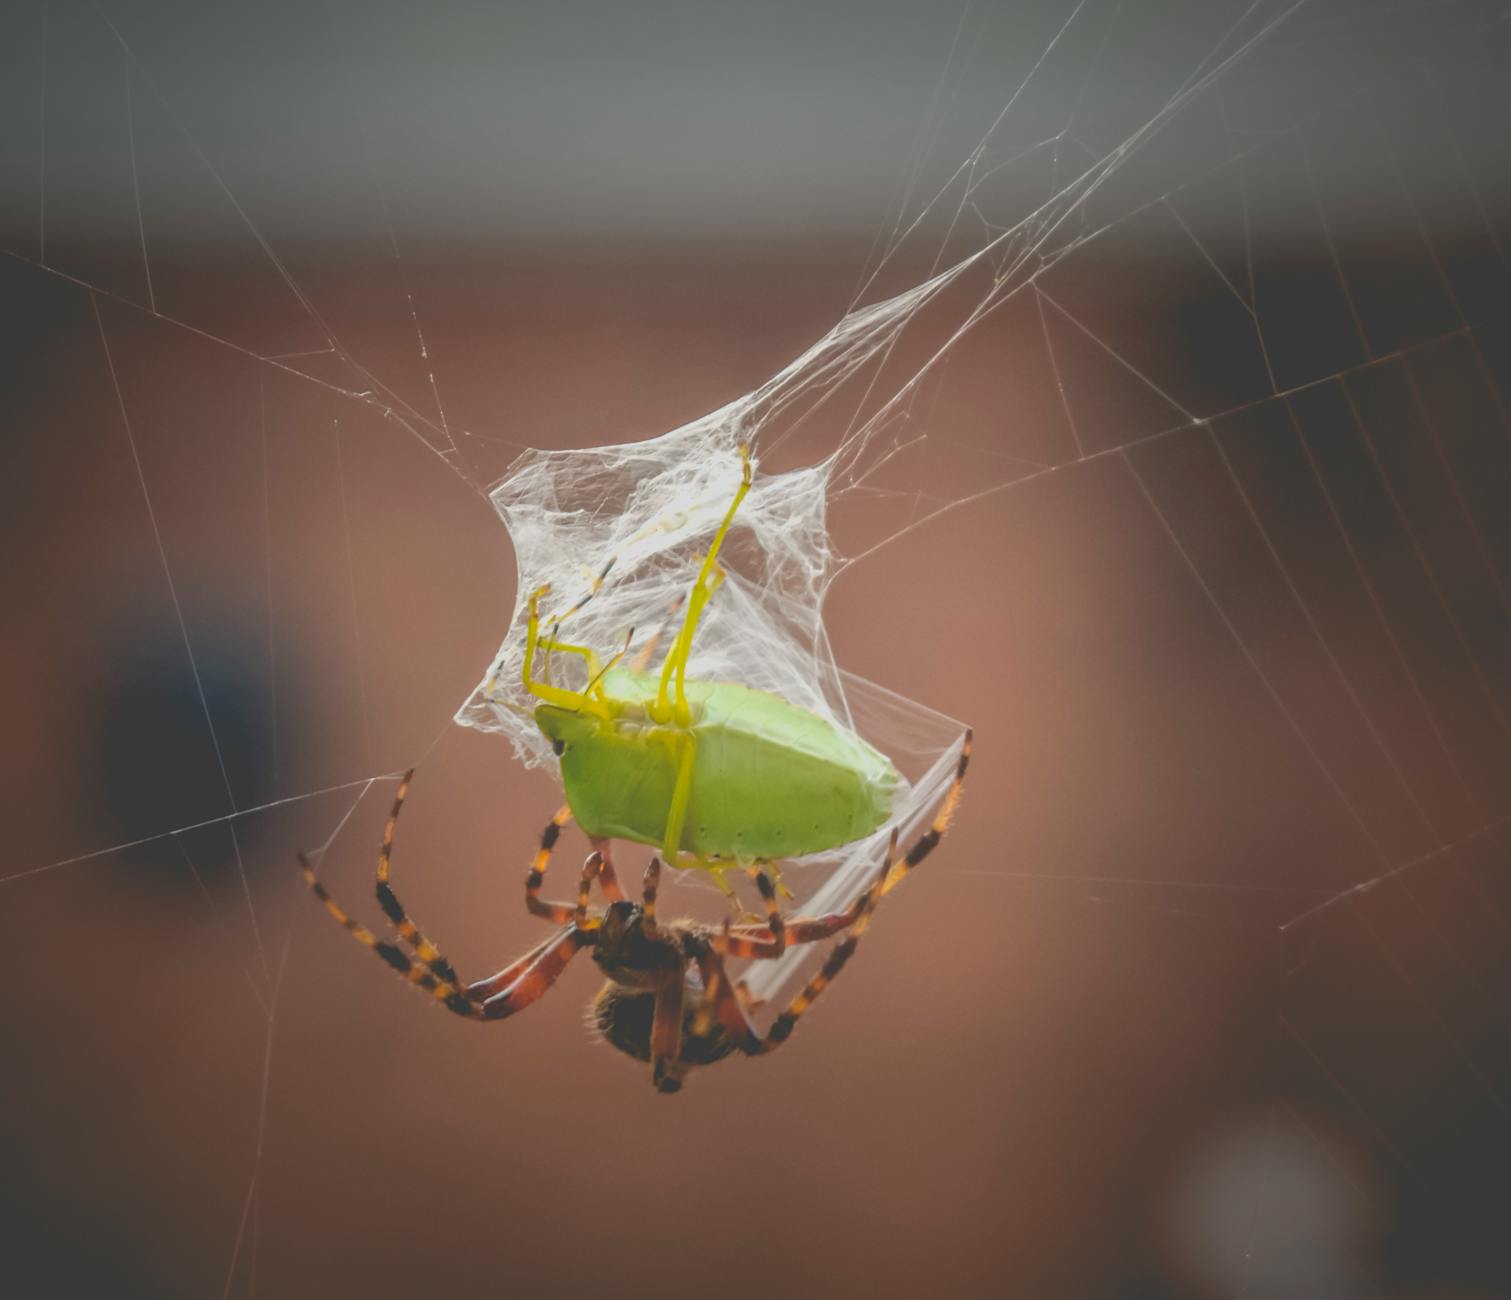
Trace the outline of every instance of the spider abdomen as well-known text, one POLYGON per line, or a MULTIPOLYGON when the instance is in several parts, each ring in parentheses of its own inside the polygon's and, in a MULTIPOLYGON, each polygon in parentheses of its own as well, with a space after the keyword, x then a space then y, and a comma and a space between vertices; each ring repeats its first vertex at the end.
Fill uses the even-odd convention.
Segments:
MULTIPOLYGON (((602 987, 589 1008, 589 1024, 612 1047, 640 1061, 647 1062, 651 1059, 651 1038, 656 998, 654 994, 628 990, 613 981, 602 987)), ((702 1003, 701 986, 689 980, 684 1008, 679 1060, 683 1065, 698 1066, 712 1064, 730 1055, 736 1046, 715 1021, 704 1036, 694 1032, 702 1003)))

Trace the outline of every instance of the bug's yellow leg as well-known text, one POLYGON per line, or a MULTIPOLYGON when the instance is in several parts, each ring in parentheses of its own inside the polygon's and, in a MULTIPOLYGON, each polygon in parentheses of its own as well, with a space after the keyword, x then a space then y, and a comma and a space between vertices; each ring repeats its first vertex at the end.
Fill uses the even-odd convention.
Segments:
POLYGON ((768 874, 779 893, 788 900, 795 900, 796 896, 792 890, 785 882, 779 865, 773 862, 762 862, 763 870, 768 874))
POLYGON ((552 637, 540 637, 537 642, 537 648, 548 651, 579 655, 585 660, 590 681, 600 676, 603 670, 596 653, 591 647, 561 642, 552 637))
POLYGON ((718 584, 713 575, 718 571, 717 555, 737 510, 752 485, 752 469, 748 446, 741 444, 742 470, 741 483, 705 557, 688 599, 688 607, 682 627, 668 654, 662 670, 653 716, 659 721, 675 720, 685 726, 689 720, 685 691, 686 665, 701 612, 718 584), (674 677, 676 689, 675 710, 669 697, 669 691, 674 677))
POLYGON ((721 865, 709 865, 704 867, 709 877, 725 897, 732 911, 744 919, 745 911, 734 887, 728 878, 729 868, 721 865))
POLYGON ((600 717, 607 717, 607 706, 586 694, 536 680, 533 673, 536 652, 544 644, 549 645, 549 640, 543 641, 540 635, 539 601, 549 590, 549 586, 540 586, 529 597, 527 609, 527 639, 522 671, 522 681, 527 690, 545 702, 575 711, 592 713, 600 717))
POLYGON ((681 838, 690 800, 693 766, 697 744, 689 731, 681 737, 681 753, 669 811, 663 846, 663 854, 667 862, 675 867, 681 865, 682 856, 680 850, 681 838))
POLYGON ((606 695, 602 682, 605 674, 623 659, 628 650, 629 638, 626 638, 625 647, 612 656, 606 665, 600 661, 595 650, 588 646, 566 643, 543 637, 538 640, 538 648, 553 652, 569 653, 581 656, 585 661, 588 679, 583 693, 604 702, 606 695))
MULTIPOLYGON (((656 625, 643 645, 637 652, 632 664, 632 671, 638 674, 644 674, 648 671, 664 629, 664 622, 656 625)), ((666 610, 665 621, 669 621, 676 613, 684 598, 680 595, 670 602, 666 610)), ((720 566, 716 566, 711 592, 717 591, 726 576, 725 570, 720 566)))
POLYGON ((722 585, 727 576, 727 572, 722 565, 715 563, 708 584, 704 603, 713 596, 722 585))

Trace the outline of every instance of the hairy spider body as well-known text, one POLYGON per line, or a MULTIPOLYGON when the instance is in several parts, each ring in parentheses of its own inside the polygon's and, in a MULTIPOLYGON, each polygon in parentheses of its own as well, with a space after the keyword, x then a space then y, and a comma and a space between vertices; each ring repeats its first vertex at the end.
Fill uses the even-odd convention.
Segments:
MULTIPOLYGON (((604 984, 588 1009, 587 1023, 602 1039, 617 1050, 643 1063, 651 1062, 651 1041, 656 998, 653 994, 633 991, 610 981, 604 984)), ((704 995, 701 982, 690 976, 685 987, 680 1065, 683 1069, 711 1065, 735 1053, 736 1046, 715 1019, 707 1033, 697 1033, 704 995)))
POLYGON ((674 923, 663 928, 647 922, 643 907, 628 901, 614 901, 605 911, 596 930, 592 959, 609 981, 625 989, 636 991, 660 992, 673 982, 682 980, 689 958, 708 951, 708 944, 697 932, 697 928, 687 923, 674 923))
POLYGON ((713 969, 715 930, 683 920, 660 926, 646 920, 644 907, 628 902, 614 902, 607 909, 598 930, 592 958, 607 979, 589 1008, 590 1022, 609 1045, 641 1062, 656 1063, 655 1085, 663 1092, 677 1091, 688 1068, 715 1063, 736 1051, 737 1044, 718 1021, 716 1007, 708 999, 700 969, 713 969), (680 1020, 676 1026, 666 1023, 671 1015, 680 1020))
POLYGON ((588 948, 608 981, 589 1009, 594 1024, 614 1048, 650 1064, 658 1091, 677 1092, 687 1071, 737 1052, 753 1056, 774 1050, 848 961, 879 900, 938 845, 958 802, 972 746, 967 731, 954 778, 930 826, 901 858, 896 855, 897 830, 870 886, 842 912, 785 919, 778 906, 771 874, 752 865, 850 843, 886 824, 899 777, 889 760, 852 733, 768 693, 733 684, 687 681, 686 666, 699 616, 722 577, 715 556, 752 479, 749 455, 742 447, 743 478, 689 593, 686 616, 658 677, 600 664, 593 649, 541 635, 538 605, 545 587, 530 595, 522 684, 540 701, 534 717, 560 757, 568 802, 546 827, 524 884, 528 911, 560 927, 552 936, 486 980, 464 985, 452 966, 408 916, 389 883, 393 839, 412 772, 401 781, 383 837, 375 886, 378 901, 401 943, 381 939, 343 911, 316 877, 308 857, 298 855, 306 880, 332 916, 397 972, 459 1016, 482 1022, 506 1019, 531 1005, 553 985, 576 954, 588 948), (659 845, 671 866, 706 869, 729 891, 725 873, 740 866, 752 874, 765 907, 764 922, 714 928, 683 920, 657 924, 656 901, 662 859, 651 858, 640 904, 625 899, 609 852, 614 838, 659 845), (817 972, 761 1036, 750 1021, 755 1006, 726 973, 724 959, 775 960, 789 947, 841 936, 817 972), (593 846, 580 874, 575 904, 541 899, 545 872, 562 830, 575 815, 593 846), (533 675, 539 654, 580 654, 589 678, 580 692, 533 675), (610 903, 596 916, 588 908, 594 881, 610 903))
POLYGON ((684 738, 691 738, 693 757, 684 819, 677 849, 698 859, 771 860, 821 851, 859 840, 887 823, 899 775, 889 760, 862 739, 772 694, 734 684, 687 681, 689 725, 659 724, 652 717, 657 687, 655 676, 611 668, 601 679, 608 717, 542 703, 535 720, 558 749, 564 790, 575 821, 589 836, 665 846, 667 818, 674 801, 684 738))

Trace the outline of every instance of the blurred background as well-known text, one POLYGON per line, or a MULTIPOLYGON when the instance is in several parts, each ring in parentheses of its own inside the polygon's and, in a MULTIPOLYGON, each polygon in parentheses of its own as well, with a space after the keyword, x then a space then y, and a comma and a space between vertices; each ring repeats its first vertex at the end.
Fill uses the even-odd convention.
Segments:
MULTIPOLYGON (((730 1295, 1165 1297, 1489 1297, 1509 1294, 1511 721, 1511 187, 1507 18, 1497 4, 1201 3, 302 5, 77 4, 11 4, 0 49, 0 386, 5 412, 2 700, 17 752, 0 792, 11 981, 1 997, 0 1224, 8 1276, 25 1296, 730 1295), (881 909, 856 959, 779 1054, 698 1071, 675 1099, 583 1029, 595 971, 580 961, 528 1016, 477 1029, 403 988, 312 904, 293 853, 315 848, 334 894, 373 925, 370 879, 396 772, 420 763, 394 861, 400 896, 466 975, 490 972, 542 937, 520 903, 520 880, 559 792, 549 773, 518 768, 505 743, 450 723, 510 628, 514 555, 485 493, 524 447, 583 447, 655 436, 750 392, 862 305, 962 265, 871 365, 842 383, 817 373, 773 437, 772 468, 819 461, 859 427, 874 434, 832 517, 843 568, 825 606, 840 665, 976 728, 976 757, 961 815, 941 850, 881 909)), ((568 831, 558 870, 569 881, 584 844, 568 831)))

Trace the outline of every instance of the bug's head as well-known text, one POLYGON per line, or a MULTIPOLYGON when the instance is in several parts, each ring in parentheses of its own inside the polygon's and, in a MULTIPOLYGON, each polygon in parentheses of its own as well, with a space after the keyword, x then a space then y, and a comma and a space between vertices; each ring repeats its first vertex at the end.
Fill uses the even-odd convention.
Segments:
POLYGON ((540 704, 535 709, 534 718, 541 730, 552 742, 555 752, 560 756, 570 746, 591 736, 597 729, 597 721, 593 716, 550 704, 540 704))

